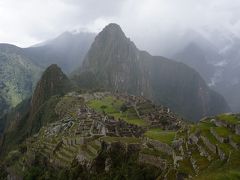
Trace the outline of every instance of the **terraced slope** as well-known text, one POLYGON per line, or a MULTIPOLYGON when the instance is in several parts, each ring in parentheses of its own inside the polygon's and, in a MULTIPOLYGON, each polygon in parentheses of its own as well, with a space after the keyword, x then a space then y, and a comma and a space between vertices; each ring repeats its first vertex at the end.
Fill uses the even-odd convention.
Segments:
POLYGON ((167 108, 155 106, 149 101, 141 97, 113 94, 106 92, 101 92, 89 94, 80 94, 73 92, 61 97, 54 109, 59 116, 59 120, 53 123, 48 124, 41 128, 39 132, 25 141, 18 149, 9 153, 6 159, 7 172, 10 176, 25 177, 32 175, 32 168, 39 168, 35 176, 46 178, 50 173, 53 179, 60 179, 59 174, 64 177, 70 177, 88 179, 111 179, 115 178, 124 179, 144 178, 149 179, 238 179, 239 177, 240 157, 239 128, 240 116, 227 114, 209 118, 202 120, 197 124, 188 124, 179 118, 167 108), (57 169, 59 173, 54 172, 52 168, 57 169), (137 119, 132 120, 132 116, 137 119))

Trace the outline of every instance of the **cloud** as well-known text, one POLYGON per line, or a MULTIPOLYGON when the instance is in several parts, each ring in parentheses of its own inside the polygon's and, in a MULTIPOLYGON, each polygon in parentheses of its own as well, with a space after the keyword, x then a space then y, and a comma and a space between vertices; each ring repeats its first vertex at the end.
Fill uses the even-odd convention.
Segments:
POLYGON ((16 44, 20 46, 28 46, 41 41, 54 37, 67 30, 80 29, 86 29, 91 31, 98 32, 107 24, 111 22, 115 22, 120 24, 127 35, 133 39, 140 48, 148 50, 155 54, 160 53, 164 53, 174 45, 179 46, 178 43, 182 41, 182 37, 190 30, 201 32, 206 30, 211 31, 225 29, 239 36, 240 30, 240 1, 238 0, 180 0, 102 0, 20 0, 0 0, 0 41, 16 44))

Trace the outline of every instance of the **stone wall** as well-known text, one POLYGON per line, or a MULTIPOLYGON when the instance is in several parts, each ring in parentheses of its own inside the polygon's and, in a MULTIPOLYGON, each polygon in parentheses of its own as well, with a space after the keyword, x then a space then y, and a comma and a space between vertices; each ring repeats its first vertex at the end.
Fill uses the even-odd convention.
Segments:
POLYGON ((62 139, 63 143, 63 144, 71 146, 74 145, 82 145, 88 142, 94 138, 95 137, 76 137, 78 136, 71 138, 64 138, 62 139))
POLYGON ((229 137, 229 144, 234 148, 237 150, 240 148, 240 144, 237 143, 233 141, 231 137, 229 137))
POLYGON ((195 134, 191 134, 189 137, 189 140, 191 144, 197 144, 198 140, 199 140, 197 136, 195 134))
POLYGON ((154 147, 156 149, 160 151, 169 154, 167 155, 172 155, 173 151, 172 147, 167 144, 154 140, 147 138, 145 138, 146 143, 148 143, 154 147))
POLYGON ((206 137, 202 136, 199 137, 203 140, 203 142, 207 147, 209 150, 216 154, 217 152, 216 146, 209 141, 206 137))
POLYGON ((221 160, 222 160, 226 159, 226 154, 220 149, 218 145, 216 145, 217 149, 217 153, 221 160))
POLYGON ((173 150, 172 158, 173 158, 174 167, 177 168, 178 166, 178 162, 183 160, 183 156, 180 156, 176 155, 176 154, 173 150))
POLYGON ((213 128, 211 128, 210 131, 215 138, 221 143, 228 143, 229 141, 229 139, 227 138, 222 137, 217 134, 213 128))
POLYGON ((236 125, 235 128, 235 134, 240 135, 240 125, 236 125))
POLYGON ((167 164, 166 160, 162 159, 161 158, 157 156, 151 155, 140 153, 139 156, 139 162, 142 163, 149 164, 159 168, 163 170, 165 170, 167 168, 167 164))
POLYGON ((211 122, 212 122, 216 125, 214 126, 221 127, 228 127, 228 124, 224 121, 216 119, 212 119, 211 122))

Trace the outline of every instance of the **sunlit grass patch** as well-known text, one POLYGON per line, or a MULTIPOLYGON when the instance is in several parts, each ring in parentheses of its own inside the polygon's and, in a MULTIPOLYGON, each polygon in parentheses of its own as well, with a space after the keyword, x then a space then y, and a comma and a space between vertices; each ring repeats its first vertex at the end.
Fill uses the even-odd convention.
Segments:
POLYGON ((175 131, 165 131, 160 128, 153 128, 155 129, 151 129, 147 131, 144 135, 149 138, 160 141, 161 142, 168 144, 171 144, 175 137, 176 133, 175 131))

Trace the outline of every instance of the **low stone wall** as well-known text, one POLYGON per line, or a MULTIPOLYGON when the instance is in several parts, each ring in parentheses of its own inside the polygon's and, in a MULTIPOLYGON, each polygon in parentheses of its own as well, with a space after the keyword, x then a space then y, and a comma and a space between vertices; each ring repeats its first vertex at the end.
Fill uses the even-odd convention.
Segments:
POLYGON ((216 125, 214 126, 221 127, 228 127, 228 124, 224 121, 216 119, 214 119, 210 121, 212 122, 216 125))
POLYGON ((93 154, 97 155, 98 153, 98 149, 96 149, 90 145, 87 145, 87 149, 93 153, 93 154))
POLYGON ((178 162, 183 160, 183 156, 177 156, 175 152, 173 151, 172 157, 173 159, 174 167, 177 168, 178 166, 178 162))
POLYGON ((219 156, 221 160, 224 160, 226 157, 225 153, 220 149, 218 145, 215 145, 210 142, 206 137, 202 136, 201 135, 201 139, 202 139, 204 144, 208 147, 209 151, 210 149, 211 151, 219 156))
POLYGON ((180 147, 181 149, 183 142, 184 144, 184 140, 181 138, 182 139, 174 140, 172 143, 172 147, 176 150, 180 150, 180 147))
POLYGON ((234 148, 237 150, 240 148, 240 144, 237 143, 233 141, 231 137, 229 137, 229 144, 234 148))
POLYGON ((63 138, 63 140, 62 138, 63 144, 72 146, 73 145, 82 145, 88 142, 94 138, 95 137, 75 137, 73 138, 63 138))
POLYGON ((162 142, 150 139, 147 138, 146 141, 146 143, 148 143, 154 147, 156 149, 160 151, 169 154, 167 155, 172 155, 173 151, 172 146, 171 148, 168 144, 162 143, 162 142))
POLYGON ((240 135, 240 125, 236 125, 235 128, 235 134, 240 135))
POLYGON ((217 147, 217 153, 221 160, 227 159, 226 158, 226 154, 220 149, 218 145, 216 145, 217 147))
POLYGON ((205 147, 200 146, 202 145, 196 144, 199 152, 201 156, 208 157, 209 155, 205 149, 203 148, 205 147))
POLYGON ((199 139, 198 138, 195 134, 190 134, 189 138, 189 142, 192 144, 197 144, 197 143, 199 139))
POLYGON ((152 155, 151 155, 140 153, 139 156, 139 162, 142 163, 149 164, 159 168, 163 170, 165 170, 167 168, 167 164, 166 160, 162 159, 159 157, 152 155))
POLYGON ((202 136, 199 137, 203 140, 203 142, 209 150, 216 154, 217 152, 216 146, 209 141, 206 137, 202 136))
POLYGON ((191 155, 190 160, 190 161, 195 173, 198 174, 199 170, 199 168, 196 163, 196 161, 191 155))
POLYGON ((229 139, 227 138, 222 137, 217 134, 213 128, 211 128, 210 131, 215 138, 221 143, 228 143, 229 141, 229 139))

